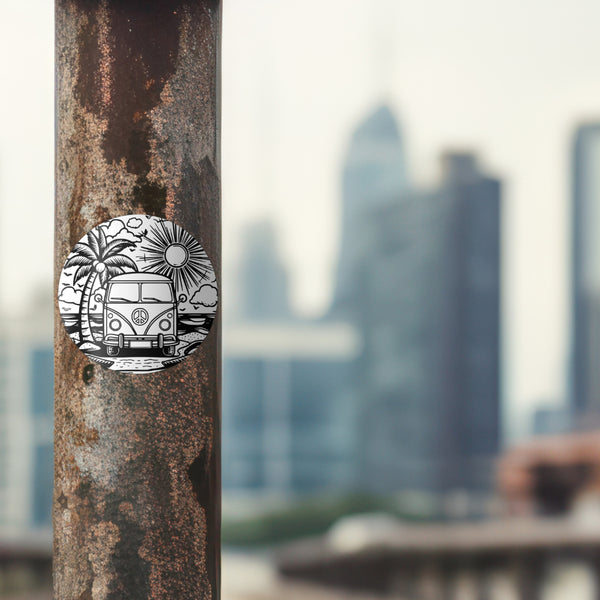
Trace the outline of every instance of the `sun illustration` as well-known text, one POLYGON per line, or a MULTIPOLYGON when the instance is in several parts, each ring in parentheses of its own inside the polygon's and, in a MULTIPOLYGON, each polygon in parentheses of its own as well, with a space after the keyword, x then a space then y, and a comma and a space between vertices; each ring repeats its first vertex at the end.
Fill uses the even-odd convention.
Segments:
POLYGON ((169 221, 161 220, 156 227, 149 230, 140 248, 144 253, 143 259, 146 264, 144 271, 167 276, 173 281, 178 291, 184 290, 188 291, 210 278, 211 266, 208 257, 198 242, 186 231, 169 221))

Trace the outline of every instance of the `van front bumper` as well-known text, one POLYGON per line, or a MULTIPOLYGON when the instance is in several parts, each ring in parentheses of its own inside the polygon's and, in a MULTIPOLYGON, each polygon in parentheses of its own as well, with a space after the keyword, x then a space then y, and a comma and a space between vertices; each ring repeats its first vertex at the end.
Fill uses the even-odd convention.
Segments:
POLYGON ((104 337, 104 344, 108 346, 115 346, 121 348, 156 348, 160 349, 166 346, 176 345, 178 342, 177 336, 170 334, 144 335, 139 336, 137 335, 110 334, 104 337))

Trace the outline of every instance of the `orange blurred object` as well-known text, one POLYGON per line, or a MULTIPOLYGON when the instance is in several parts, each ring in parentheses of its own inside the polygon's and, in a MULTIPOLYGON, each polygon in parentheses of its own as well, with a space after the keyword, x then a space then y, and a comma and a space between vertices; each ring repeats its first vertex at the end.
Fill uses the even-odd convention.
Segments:
POLYGON ((589 432, 539 438, 517 446, 507 451, 501 458, 498 465, 497 480, 498 489, 505 502, 509 514, 516 515, 540 514, 545 515, 558 515, 571 512, 582 498, 597 498, 600 506, 600 431, 589 432))

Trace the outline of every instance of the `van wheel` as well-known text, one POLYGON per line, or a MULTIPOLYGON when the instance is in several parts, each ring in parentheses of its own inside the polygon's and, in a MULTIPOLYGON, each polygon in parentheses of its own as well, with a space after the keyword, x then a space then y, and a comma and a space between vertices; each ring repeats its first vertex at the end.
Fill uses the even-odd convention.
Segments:
POLYGON ((163 347, 162 351, 165 356, 174 356, 175 352, 175 346, 173 345, 171 346, 167 346, 163 347))
POLYGON ((118 347, 114 346, 106 346, 106 351, 108 356, 116 356, 118 355, 120 350, 118 347))

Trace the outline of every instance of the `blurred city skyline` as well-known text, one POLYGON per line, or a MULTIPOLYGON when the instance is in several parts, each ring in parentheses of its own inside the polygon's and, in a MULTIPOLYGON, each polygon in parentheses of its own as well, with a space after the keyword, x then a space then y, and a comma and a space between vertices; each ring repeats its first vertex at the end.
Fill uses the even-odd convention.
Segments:
MULTIPOLYGON (((339 240, 340 171, 353 127, 382 102, 390 105, 398 118, 405 142, 409 178, 431 187, 439 178, 439 154, 448 149, 477 151, 485 168, 504 179, 503 293, 505 370, 504 395, 509 434, 522 435, 528 426, 527 412, 538 403, 561 402, 565 396, 569 345, 569 247, 571 142, 577 125, 600 114, 600 89, 594 74, 600 53, 587 22, 600 16, 599 7, 583 2, 576 13, 566 4, 508 2, 501 7, 463 0, 455 3, 344 3, 329 2, 319 9, 319 22, 311 19, 311 3, 300 8, 261 3, 262 10, 231 11, 229 25, 250 33, 260 31, 265 19, 274 25, 248 47, 229 45, 225 28, 224 64, 244 64, 237 77, 224 78, 224 144, 231 138, 230 156, 253 158, 241 177, 227 177, 227 150, 224 145, 224 192, 226 216, 230 197, 229 214, 233 222, 269 214, 279 229, 283 256, 291 267, 292 301, 307 312, 326 309, 339 240), (249 135, 241 125, 248 106, 235 100, 254 81, 256 85, 253 95, 256 119, 249 135), (303 244, 297 223, 305 223, 312 240, 321 240, 317 248, 303 244), (294 144, 305 149, 299 163, 289 156, 294 144), (383 67, 380 58, 385 49, 392 51, 383 67), (302 39, 309 30, 311 43, 307 48, 302 39), (259 108, 270 97, 268 110, 259 108)), ((226 257, 235 257, 237 241, 234 237, 226 257)))
MULTIPOLYGON (((564 396, 568 345, 570 174, 571 139, 577 124, 600 115, 600 83, 595 76, 600 66, 600 43, 592 28, 600 16, 600 6, 590 1, 580 2, 576 12, 568 3, 510 2, 501 5, 466 0, 450 3, 434 0, 417 3, 342 1, 290 3, 232 0, 224 5, 223 82, 223 177, 225 260, 226 274, 238 263, 242 228, 250 221, 268 218, 274 222, 284 261, 290 270, 293 306, 302 314, 316 314, 327 310, 339 240, 341 168, 353 127, 380 103, 387 102, 396 114, 405 138, 410 179, 432 186, 438 177, 438 156, 446 149, 476 150, 486 167, 504 180, 504 291, 505 361, 504 400, 513 424, 540 401, 558 401, 564 396)), ((5 311, 18 309, 37 286, 51 282, 53 146, 53 3, 38 1, 35 6, 4 3, 1 33, 3 57, 1 72, 8 91, 0 100, 3 115, 0 136, 0 300, 5 311), (24 244, 22 223, 27 223, 27 233, 37 244, 24 244)))

